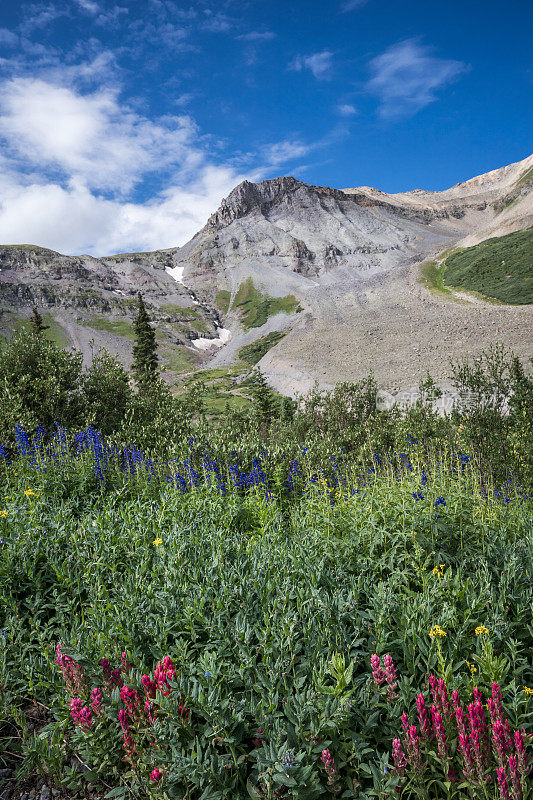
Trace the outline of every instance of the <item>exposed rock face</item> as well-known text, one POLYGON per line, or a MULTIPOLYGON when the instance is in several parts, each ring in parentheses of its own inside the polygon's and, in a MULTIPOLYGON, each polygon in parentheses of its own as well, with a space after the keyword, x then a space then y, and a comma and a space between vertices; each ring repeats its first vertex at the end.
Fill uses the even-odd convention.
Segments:
POLYGON ((37 306, 41 313, 48 314, 58 323, 62 341, 69 341, 90 359, 92 339, 96 348, 103 346, 127 364, 131 361, 131 324, 135 318, 137 292, 142 291, 150 315, 157 329, 162 360, 176 348, 187 348, 192 363, 198 360, 197 350, 192 346, 194 340, 201 338, 217 338, 218 314, 198 303, 193 292, 171 278, 165 270, 174 265, 172 253, 165 251, 122 255, 99 259, 88 256, 68 257, 42 247, 24 246, 0 246, 0 332, 7 333, 15 327, 18 319, 28 317, 33 306, 37 306))
MULTIPOLYGON (((290 328, 289 334, 263 358, 259 365, 278 389, 294 395, 316 382, 325 387, 341 380, 357 380, 373 370, 380 384, 391 389, 411 387, 429 370, 441 381, 449 374, 449 360, 473 354, 498 340, 525 358, 533 355, 533 335, 531 307, 504 307, 432 295, 418 283, 420 262, 452 246, 468 246, 489 237, 533 225, 533 156, 520 162, 472 179, 441 192, 419 190, 390 195, 370 187, 340 190, 307 185, 293 178, 280 178, 255 184, 245 182, 237 186, 203 228, 189 243, 174 252, 176 261, 184 266, 184 281, 213 301, 217 289, 226 288, 234 294, 244 279, 251 277, 256 285, 273 297, 294 293, 305 311, 292 321, 282 316, 257 331, 257 337, 275 328, 290 328)), ((238 332, 231 343, 214 356, 212 366, 232 363, 240 341, 248 344, 249 334, 240 339, 238 332)))
MULTIPOLYGON (((515 190, 516 182, 533 161, 526 161, 471 180, 443 192, 416 191, 392 195, 367 187, 342 190, 308 185, 291 177, 269 180, 256 184, 245 181, 235 188, 210 218, 204 228, 189 243, 173 252, 176 262, 184 266, 186 279, 212 296, 215 286, 225 284, 233 288, 248 275, 261 280, 267 288, 279 285, 278 295, 295 289, 299 281, 287 276, 287 271, 325 283, 350 276, 356 285, 378 274, 388 273, 398 265, 421 259, 493 224, 498 215, 498 202, 515 190)), ((528 204, 532 196, 526 191, 528 204)))

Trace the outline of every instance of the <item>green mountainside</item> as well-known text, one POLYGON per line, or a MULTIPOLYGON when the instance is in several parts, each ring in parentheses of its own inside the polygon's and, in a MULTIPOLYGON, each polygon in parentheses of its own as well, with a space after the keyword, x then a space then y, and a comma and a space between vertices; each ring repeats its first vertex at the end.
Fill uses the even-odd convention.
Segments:
POLYGON ((445 260, 444 283, 452 287, 479 292, 486 296, 508 304, 526 304, 533 303, 533 227, 529 229, 509 234, 505 236, 489 239, 479 244, 452 254, 445 260))

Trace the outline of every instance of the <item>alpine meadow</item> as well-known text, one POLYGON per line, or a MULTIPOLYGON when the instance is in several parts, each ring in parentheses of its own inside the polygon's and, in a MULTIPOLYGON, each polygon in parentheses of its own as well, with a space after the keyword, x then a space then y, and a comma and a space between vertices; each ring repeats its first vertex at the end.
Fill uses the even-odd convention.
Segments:
POLYGON ((532 8, 523 2, 451 0, 444 4, 390 0, 5 0, 0 6, 0 800, 533 800, 533 183, 531 69, 532 8))

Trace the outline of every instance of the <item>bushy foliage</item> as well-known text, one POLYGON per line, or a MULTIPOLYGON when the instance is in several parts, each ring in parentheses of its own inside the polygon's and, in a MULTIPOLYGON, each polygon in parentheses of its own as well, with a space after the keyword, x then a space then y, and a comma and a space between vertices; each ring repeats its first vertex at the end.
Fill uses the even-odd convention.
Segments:
POLYGON ((46 340, 34 329, 15 334, 9 342, 0 342, 0 429, 4 435, 12 433, 17 422, 34 430, 40 425, 50 427, 58 419, 65 425, 79 425, 82 419, 83 402, 80 390, 80 381, 82 366, 81 354, 67 351, 46 340))

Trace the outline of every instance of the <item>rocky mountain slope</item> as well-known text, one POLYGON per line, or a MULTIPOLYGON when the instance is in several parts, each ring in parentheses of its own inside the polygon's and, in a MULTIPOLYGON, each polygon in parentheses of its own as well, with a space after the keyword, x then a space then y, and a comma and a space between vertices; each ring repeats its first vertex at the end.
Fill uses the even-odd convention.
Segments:
POLYGON ((206 339, 218 339, 217 327, 220 323, 218 312, 201 304, 192 290, 175 281, 166 270, 173 266, 172 255, 165 252, 125 254, 99 259, 88 256, 70 257, 36 246, 23 245, 19 246, 0 246, 0 331, 7 335, 18 328, 30 314, 33 306, 38 307, 50 328, 51 337, 63 345, 72 345, 83 352, 88 361, 93 351, 103 347, 116 354, 126 366, 130 364, 133 334, 131 325, 136 314, 137 292, 142 292, 151 317, 156 326, 161 360, 171 372, 192 368, 201 362, 202 347, 206 339))
POLYGON ((373 371, 380 384, 391 390, 413 386, 429 369, 439 381, 447 377, 449 360, 472 354, 498 340, 525 358, 533 355, 532 307, 497 305, 463 294, 434 292, 421 281, 420 263, 440 253, 533 225, 533 155, 525 160, 472 179, 441 192, 419 190, 391 195, 370 187, 343 190, 312 186, 287 176, 257 183, 241 182, 202 228, 185 246, 168 250, 103 258, 68 257, 33 247, 0 247, 0 326, 6 329, 35 304, 48 311, 73 343, 86 351, 91 336, 127 361, 132 347, 122 323, 131 321, 136 292, 142 290, 158 330, 166 361, 176 372, 201 362, 213 367, 237 362, 240 348, 276 330, 287 333, 262 359, 259 365, 275 387, 288 394, 303 393, 316 382, 323 387, 341 380, 358 380, 373 371), (232 333, 220 335, 221 325, 232 333))

